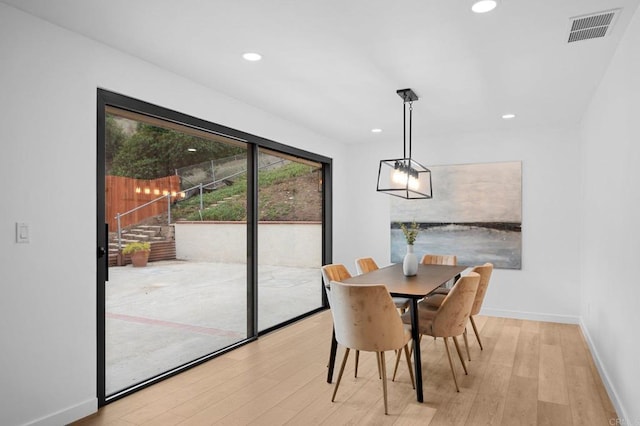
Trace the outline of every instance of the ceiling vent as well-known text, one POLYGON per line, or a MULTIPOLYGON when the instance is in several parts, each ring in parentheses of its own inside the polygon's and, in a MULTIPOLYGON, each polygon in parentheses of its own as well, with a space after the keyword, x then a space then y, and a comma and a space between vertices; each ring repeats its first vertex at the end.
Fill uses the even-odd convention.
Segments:
POLYGON ((604 37, 612 31, 612 27, 621 9, 615 9, 607 11, 571 18, 568 39, 568 43, 584 40, 604 37))

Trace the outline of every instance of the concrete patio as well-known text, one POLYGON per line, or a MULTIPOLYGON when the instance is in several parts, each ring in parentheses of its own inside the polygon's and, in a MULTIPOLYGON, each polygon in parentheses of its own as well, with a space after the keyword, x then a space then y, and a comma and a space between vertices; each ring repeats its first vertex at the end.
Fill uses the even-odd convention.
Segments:
MULTIPOLYGON (((246 337, 246 265, 239 263, 221 263, 173 260, 148 263, 148 267, 136 268, 130 266, 109 268, 109 280, 106 285, 106 394, 110 395, 173 368, 232 344, 246 337)), ((259 296, 258 319, 260 331, 321 306, 321 276, 319 268, 284 267, 264 265, 259 267, 259 296)))

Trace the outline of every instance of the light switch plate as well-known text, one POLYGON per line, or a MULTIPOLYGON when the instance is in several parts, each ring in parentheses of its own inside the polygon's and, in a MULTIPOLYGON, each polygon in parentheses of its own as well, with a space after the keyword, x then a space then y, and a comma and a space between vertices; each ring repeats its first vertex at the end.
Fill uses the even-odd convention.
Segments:
POLYGON ((16 223, 16 242, 19 243, 29 243, 30 241, 30 232, 28 223, 16 223))

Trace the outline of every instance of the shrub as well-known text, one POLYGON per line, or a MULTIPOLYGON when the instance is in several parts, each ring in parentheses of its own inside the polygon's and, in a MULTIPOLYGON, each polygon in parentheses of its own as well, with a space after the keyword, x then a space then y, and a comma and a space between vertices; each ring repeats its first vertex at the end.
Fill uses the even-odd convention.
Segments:
POLYGON ((148 242, 133 242, 125 245, 123 249, 123 254, 131 254, 140 251, 149 251, 150 249, 150 243, 148 242))

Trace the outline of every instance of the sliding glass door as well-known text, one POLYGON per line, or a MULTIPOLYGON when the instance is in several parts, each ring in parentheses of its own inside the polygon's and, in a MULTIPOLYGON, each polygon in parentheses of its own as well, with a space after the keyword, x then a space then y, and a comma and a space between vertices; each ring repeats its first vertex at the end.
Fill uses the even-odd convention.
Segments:
POLYGON ((326 307, 319 270, 320 266, 331 261, 331 228, 330 159, 110 92, 98 90, 98 171, 97 234, 98 256, 97 302, 98 322, 98 404, 104 404, 257 338, 260 334, 326 307), (137 258, 146 258, 141 266, 137 258))
POLYGON ((287 155, 265 149, 259 149, 258 191, 258 210, 259 214, 258 235, 258 301, 258 324, 260 332, 282 323, 285 323, 322 306, 322 288, 317 285, 319 269, 322 265, 322 227, 323 197, 322 164, 291 155, 287 155))
POLYGON ((247 147, 244 143, 116 108, 108 108, 106 117, 105 196, 105 219, 109 226, 109 280, 105 285, 105 390, 107 398, 247 338, 246 241, 247 147), (136 248, 150 256, 144 267, 135 264, 136 248))

